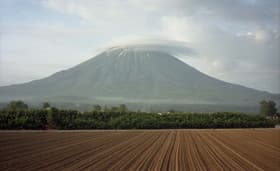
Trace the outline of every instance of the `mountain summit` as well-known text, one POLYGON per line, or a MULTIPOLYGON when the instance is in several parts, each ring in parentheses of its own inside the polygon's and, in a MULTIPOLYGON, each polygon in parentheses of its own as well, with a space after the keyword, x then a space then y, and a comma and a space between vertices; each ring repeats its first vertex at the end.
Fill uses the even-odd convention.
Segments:
POLYGON ((247 104, 256 104, 263 99, 269 99, 274 95, 269 93, 245 87, 240 85, 232 84, 219 80, 204 74, 168 53, 162 50, 158 50, 141 46, 128 46, 126 47, 119 47, 111 48, 101 53, 95 57, 70 69, 58 72, 46 78, 22 84, 0 87, 0 101, 3 102, 18 99, 29 101, 43 101, 73 103, 95 103, 100 102, 109 104, 112 103, 135 103, 194 104, 224 104, 228 105, 247 104))

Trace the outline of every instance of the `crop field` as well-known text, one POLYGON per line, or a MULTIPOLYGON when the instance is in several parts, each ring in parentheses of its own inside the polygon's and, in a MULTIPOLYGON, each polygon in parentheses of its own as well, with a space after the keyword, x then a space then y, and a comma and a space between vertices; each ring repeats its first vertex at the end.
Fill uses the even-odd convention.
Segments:
POLYGON ((0 170, 92 170, 96 171, 117 170, 168 170, 172 171, 185 170, 250 170, 254 171, 259 170, 280 170, 280 129, 209 129, 207 130, 151 130, 107 131, 4 131, 0 132, 0 170))

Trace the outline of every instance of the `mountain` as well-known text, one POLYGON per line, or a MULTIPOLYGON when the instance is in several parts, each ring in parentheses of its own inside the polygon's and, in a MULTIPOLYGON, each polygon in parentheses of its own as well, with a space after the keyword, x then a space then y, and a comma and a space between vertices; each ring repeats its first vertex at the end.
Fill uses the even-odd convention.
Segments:
POLYGON ((163 51, 134 46, 119 47, 111 48, 91 59, 67 70, 58 72, 46 78, 22 84, 0 87, 0 102, 5 102, 16 99, 21 99, 25 101, 34 102, 48 101, 59 103, 85 103, 89 104, 98 103, 104 104, 127 103, 160 104, 203 104, 236 105, 257 105, 261 99, 273 99, 277 96, 266 92, 260 91, 235 84, 228 83, 214 78, 204 74, 168 53, 163 51))

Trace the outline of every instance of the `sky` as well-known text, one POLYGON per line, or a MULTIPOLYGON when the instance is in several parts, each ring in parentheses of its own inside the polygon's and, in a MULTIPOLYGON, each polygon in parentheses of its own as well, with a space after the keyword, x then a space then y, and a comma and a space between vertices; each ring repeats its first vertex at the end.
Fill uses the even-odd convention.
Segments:
POLYGON ((280 93, 280 0, 222 0, 218 1, 200 0, 80 0, 0 0, 0 86, 21 83, 43 78, 61 70, 74 66, 94 56, 109 47, 122 44, 145 43, 171 44, 180 47, 184 46, 194 53, 180 53, 178 58, 206 74, 224 81, 274 93, 280 93))

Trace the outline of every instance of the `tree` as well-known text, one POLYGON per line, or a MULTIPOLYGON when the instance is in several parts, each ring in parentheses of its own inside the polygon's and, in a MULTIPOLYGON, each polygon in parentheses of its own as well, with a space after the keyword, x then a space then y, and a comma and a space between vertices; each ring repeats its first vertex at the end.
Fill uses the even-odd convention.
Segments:
POLYGON ((264 100, 260 102, 260 114, 266 115, 269 116, 273 116, 271 115, 276 114, 277 111, 276 104, 274 101, 266 101, 264 100))
POLYGON ((175 110, 174 109, 170 109, 169 112, 170 113, 175 113, 175 110))
POLYGON ((109 109, 106 104, 104 107, 104 110, 102 111, 107 112, 109 111, 109 109))
POLYGON ((6 109, 11 110, 24 110, 28 109, 28 105, 23 102, 24 101, 19 100, 17 101, 11 101, 6 107, 6 109))
POLYGON ((93 107, 95 112, 96 111, 101 111, 102 109, 103 108, 99 105, 95 105, 93 107))
POLYGON ((51 107, 49 103, 48 102, 44 102, 43 105, 43 109, 46 109, 51 107))
POLYGON ((110 110, 112 112, 119 112, 119 108, 115 106, 112 106, 110 110))
POLYGON ((121 113, 126 112, 127 112, 127 108, 125 104, 121 104, 119 107, 120 112, 123 112, 121 113))

